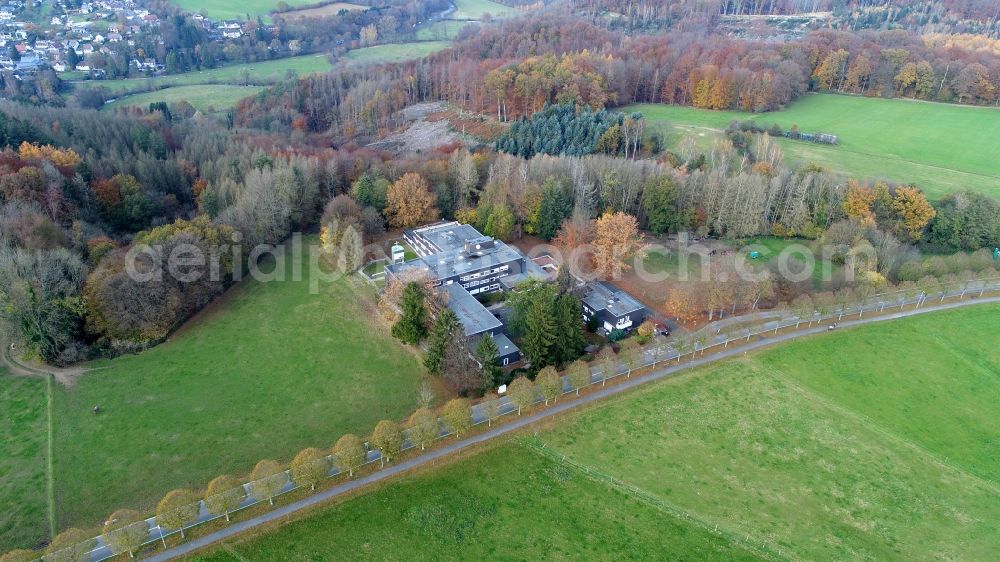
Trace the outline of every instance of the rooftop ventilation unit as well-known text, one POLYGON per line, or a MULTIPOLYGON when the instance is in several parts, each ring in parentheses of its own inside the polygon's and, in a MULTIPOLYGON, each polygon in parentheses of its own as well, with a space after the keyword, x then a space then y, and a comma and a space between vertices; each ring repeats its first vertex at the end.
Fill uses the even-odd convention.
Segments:
POLYGON ((469 254, 477 254, 482 255, 493 251, 496 247, 496 241, 492 238, 486 236, 467 240, 464 245, 464 251, 469 254))

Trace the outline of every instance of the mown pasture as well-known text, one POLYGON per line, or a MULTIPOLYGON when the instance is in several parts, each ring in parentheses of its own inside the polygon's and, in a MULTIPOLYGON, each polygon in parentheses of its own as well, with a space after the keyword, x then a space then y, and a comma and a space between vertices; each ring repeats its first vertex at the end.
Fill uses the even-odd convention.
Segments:
POLYGON ((58 387, 55 396, 55 477, 60 526, 94 524, 120 506, 150 510, 166 491, 179 487, 201 488, 219 473, 247 473, 261 458, 289 459, 306 446, 329 447, 344 433, 367 434, 381 418, 400 419, 412 411, 423 368, 409 351, 398 345, 378 319, 373 288, 354 276, 318 283, 319 294, 311 294, 309 253, 287 259, 285 281, 244 280, 177 331, 168 341, 141 353, 93 363, 71 388, 58 387), (296 266, 302 265, 300 281, 293 277, 296 266), (102 413, 91 413, 96 404, 102 413))
POLYGON ((776 122, 785 131, 796 125, 801 132, 823 132, 838 135, 840 144, 833 146, 780 138, 779 143, 787 159, 798 164, 813 162, 860 179, 872 181, 882 179, 900 183, 914 183, 935 199, 955 191, 971 189, 1000 198, 1000 171, 995 164, 1000 158, 1000 137, 994 133, 1000 126, 1000 109, 933 103, 899 99, 881 99, 825 94, 803 96, 784 110, 757 114, 734 111, 711 111, 682 106, 641 104, 624 107, 622 111, 641 111, 654 127, 664 133, 669 148, 675 147, 685 135, 693 135, 702 147, 708 147, 733 120, 753 120, 766 129, 776 122))
POLYGON ((680 375, 544 423, 532 436, 504 443, 441 468, 432 468, 340 503, 274 531, 249 535, 202 559, 217 562, 236 560, 312 560, 318 557, 392 559, 519 558, 616 559, 625 551, 636 558, 705 559, 852 559, 857 560, 992 559, 1000 544, 994 524, 1000 517, 996 459, 1000 432, 994 410, 1000 396, 1000 355, 994 336, 1000 328, 1000 305, 984 305, 820 335, 680 375))

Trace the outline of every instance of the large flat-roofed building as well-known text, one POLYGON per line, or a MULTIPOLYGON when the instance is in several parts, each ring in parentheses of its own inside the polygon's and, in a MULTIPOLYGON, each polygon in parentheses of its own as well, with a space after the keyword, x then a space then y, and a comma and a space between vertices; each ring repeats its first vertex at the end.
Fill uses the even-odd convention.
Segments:
POLYGON ((454 250, 462 249, 468 241, 485 237, 472 226, 452 221, 450 222, 442 222, 404 231, 404 238, 418 255, 422 257, 454 250))
POLYGON ((501 331, 503 327, 502 321, 495 316, 481 303, 467 291, 457 284, 446 285, 448 296, 448 307, 455 313, 463 327, 465 335, 472 338, 481 334, 487 334, 492 335, 501 331))
POLYGON ((627 331, 638 326, 646 319, 648 312, 645 306, 625 291, 608 283, 600 281, 596 281, 588 284, 583 290, 581 301, 584 320, 590 322, 595 316, 600 326, 610 333, 615 330, 627 331))
POLYGON ((459 284, 473 295, 504 290, 500 279, 513 275, 535 276, 544 279, 550 275, 522 254, 519 250, 500 241, 483 235, 473 227, 456 222, 445 222, 405 231, 403 237, 419 256, 415 259, 386 267, 386 276, 396 276, 407 270, 417 270, 425 272, 434 280, 435 285, 459 284))
POLYGON ((493 338, 498 350, 497 362, 501 365, 506 365, 517 362, 521 356, 520 350, 503 331, 503 322, 467 291, 457 284, 445 285, 449 298, 448 305, 455 313, 463 327, 464 334, 469 338, 470 352, 477 347, 480 338, 487 337, 493 338))
POLYGON ((419 257, 411 260, 386 266, 385 271, 388 278, 397 277, 408 271, 422 272, 431 278, 435 286, 448 294, 448 307, 456 313, 473 350, 483 336, 494 338, 499 353, 498 362, 503 366, 520 360, 521 352, 504 331, 503 322, 476 299, 475 295, 512 289, 514 282, 523 282, 530 278, 547 279, 552 276, 515 248, 500 241, 483 235, 472 226, 454 222, 440 222, 430 225, 404 231, 404 239, 419 257))

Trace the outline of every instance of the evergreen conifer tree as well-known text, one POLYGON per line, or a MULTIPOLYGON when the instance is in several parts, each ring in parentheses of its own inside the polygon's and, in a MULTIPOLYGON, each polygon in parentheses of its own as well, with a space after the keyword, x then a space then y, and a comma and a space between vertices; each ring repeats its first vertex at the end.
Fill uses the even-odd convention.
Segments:
POLYGON ((549 178, 542 187, 542 198, 539 209, 537 232, 538 236, 545 240, 551 240, 555 237, 564 221, 571 215, 573 208, 572 202, 556 179, 549 178))
POLYGON ((440 374, 448 345, 453 341, 455 333, 460 329, 460 323, 455 313, 450 308, 446 308, 438 314, 430 332, 427 352, 424 360, 424 364, 428 371, 434 374, 440 374))
POLYGON ((494 388, 501 384, 502 370, 498 364, 499 352, 493 337, 488 334, 484 334, 480 339, 476 349, 476 354, 477 360, 481 363, 480 374, 485 388, 494 388))
POLYGON ((582 354, 585 344, 582 328, 582 314, 579 300, 573 294, 562 294, 555 300, 555 339, 553 347, 555 358, 559 363, 565 363, 576 359, 582 354))
POLYGON ((535 298, 528 309, 525 321, 525 333, 522 339, 522 349, 533 370, 537 371, 553 362, 553 347, 556 337, 555 331, 556 325, 553 316, 553 308, 551 299, 535 298))
POLYGON ((427 310, 425 306, 425 300, 424 287, 415 282, 411 282, 404 288, 401 301, 402 314, 392 329, 392 335, 405 343, 415 345, 424 339, 427 334, 426 322, 427 318, 427 310))
POLYGON ((675 232, 687 224, 686 217, 679 213, 677 209, 679 194, 677 185, 669 176, 665 175, 651 178, 647 183, 643 191, 642 200, 642 206, 646 215, 649 229, 656 234, 663 234, 669 232, 675 232))
POLYGON ((559 268, 556 281, 557 286, 560 294, 568 293, 573 287, 573 279, 570 273, 568 265, 559 268))

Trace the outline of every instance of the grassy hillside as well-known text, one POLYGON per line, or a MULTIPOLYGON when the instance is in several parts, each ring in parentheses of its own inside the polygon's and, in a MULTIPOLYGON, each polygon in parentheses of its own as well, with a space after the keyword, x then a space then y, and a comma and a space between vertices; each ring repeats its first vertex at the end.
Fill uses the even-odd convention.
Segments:
POLYGON ((1000 328, 1000 306, 989 305, 826 334, 678 376, 551 422, 528 442, 540 442, 548 453, 539 461, 537 448, 508 445, 339 504, 305 520, 228 547, 208 560, 308 560, 330 557, 445 559, 460 557, 512 559, 651 559, 723 559, 751 555, 735 546, 743 539, 776 557, 803 560, 990 560, 1000 546, 995 524, 1000 517, 1000 489, 995 482, 1000 430, 994 411, 1000 399, 1000 358, 994 336, 1000 328))
POLYGON ((488 14, 495 18, 509 16, 514 14, 518 11, 512 7, 488 0, 454 0, 456 10, 449 15, 450 19, 461 20, 479 20, 488 14))
MULTIPOLYGON (((237 2, 230 0, 170 0, 173 4, 193 13, 204 13, 210 18, 220 20, 232 19, 239 20, 244 20, 248 17, 253 18, 266 15, 277 7, 279 0, 244 0, 237 2)), ((315 4, 315 0, 284 0, 285 4, 294 7, 315 4)))
POLYGON ((825 345, 820 337, 808 344, 781 347, 762 356, 764 368, 793 379, 798 384, 870 420, 888 432, 929 451, 968 472, 1000 483, 1000 426, 995 409, 1000 402, 1000 348, 996 344, 996 335, 1000 329, 998 307, 977 307, 965 311, 944 313, 894 323, 891 329, 869 329, 845 331, 825 345))
POLYGON ((45 379, 39 378, 15 377, 0 367, 0 410, 4 419, 0 426, 0 496, 3 500, 4 507, 0 512, 0 552, 18 548, 33 546, 49 538, 47 516, 46 489, 47 431, 45 379))
POLYGON ((173 87, 145 93, 124 96, 104 106, 109 108, 133 106, 145 108, 152 102, 164 101, 169 104, 187 100, 196 109, 204 112, 219 111, 234 107, 239 100, 254 95, 264 88, 260 86, 235 86, 214 84, 212 85, 197 85, 173 87))
MULTIPOLYGON (((215 19, 227 19, 244 20, 248 17, 266 16, 279 5, 279 0, 247 0, 240 2, 234 2, 230 0, 169 0, 174 4, 193 13, 204 13, 209 17, 215 19)), ((451 19, 481 19, 486 13, 496 17, 502 17, 517 12, 514 8, 488 0, 453 0, 457 8, 451 15, 451 19)), ((284 4, 295 7, 317 4, 315 0, 285 0, 284 4)))
POLYGON ((285 79, 290 70, 301 76, 329 71, 332 67, 325 54, 318 55, 307 55, 267 61, 226 66, 208 70, 194 71, 151 78, 141 78, 76 82, 77 86, 98 86, 106 88, 113 93, 153 87, 160 88, 171 86, 206 84, 217 82, 237 82, 246 70, 254 82, 275 82, 285 79))
POLYGON ((576 417, 542 438, 551 446, 579 462, 609 472, 670 503, 732 531, 766 541, 802 559, 987 559, 1000 545, 993 523, 1000 515, 1000 489, 979 475, 995 474, 1000 428, 994 413, 1000 394, 1000 359, 990 336, 1000 330, 1000 307, 992 306, 884 324, 815 338, 785 346, 744 361, 731 362, 620 399, 576 417), (934 432, 958 440, 956 445, 926 435, 931 423, 941 425, 934 432), (960 403, 956 421, 945 420, 960 403))
POLYGON ((795 102, 787 110, 760 114, 726 111, 701 110, 680 106, 642 104, 625 107, 624 111, 639 110, 653 123, 665 128, 672 146, 685 134, 712 136, 734 119, 757 121, 766 127, 776 122, 786 130, 796 123, 803 132, 825 132, 838 135, 841 143, 837 146, 820 145, 802 141, 781 140, 781 145, 787 158, 799 162, 812 161, 863 179, 884 179, 904 183, 915 183, 935 198, 959 189, 973 189, 1000 197, 1000 174, 995 163, 1000 157, 1000 138, 993 133, 1000 125, 1000 113, 998 109, 898 100, 887 100, 823 94, 806 96, 795 102))
POLYGON ((284 18, 292 20, 297 19, 327 17, 335 16, 339 14, 343 11, 363 11, 370 8, 369 6, 345 2, 331 2, 333 3, 324 4, 311 8, 303 8, 291 11, 284 12, 280 15, 284 18))
MULTIPOLYGON (((95 523, 120 506, 151 509, 164 492, 180 486, 202 487, 218 473, 247 473, 260 458, 288 459, 306 446, 328 447, 345 432, 368 433, 381 418, 401 418, 412 410, 421 373, 419 362, 369 319, 375 317, 372 288, 355 279, 320 284, 320 294, 310 294, 307 262, 300 281, 270 282, 245 281, 189 323, 169 341, 143 353, 100 362, 72 388, 60 388, 56 394, 56 470, 60 525, 95 523), (92 414, 93 405, 101 405, 102 414, 92 414)), ((289 280, 293 261, 288 260, 289 280)))
POLYGON ((347 51, 345 58, 353 63, 376 63, 399 62, 421 58, 438 51, 448 48, 450 45, 450 41, 422 41, 418 42, 385 44, 347 51))
POLYGON ((418 41, 447 40, 453 39, 464 26, 478 26, 478 23, 465 21, 444 20, 440 20, 428 26, 424 26, 417 30, 416 37, 418 41))

